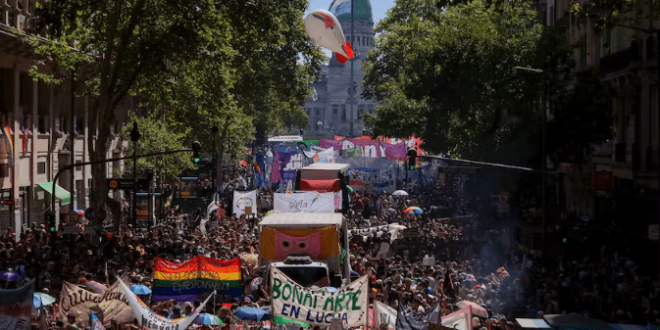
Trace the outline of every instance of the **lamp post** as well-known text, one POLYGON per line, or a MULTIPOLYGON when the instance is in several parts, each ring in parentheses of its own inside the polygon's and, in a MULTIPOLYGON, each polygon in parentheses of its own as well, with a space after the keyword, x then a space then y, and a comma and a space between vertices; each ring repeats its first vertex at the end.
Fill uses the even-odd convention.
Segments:
MULTIPOLYGON (((544 78, 543 80, 543 91, 540 100, 542 111, 542 165, 542 192, 542 215, 543 237, 543 244, 545 249, 547 242, 547 236, 546 195, 546 188, 547 180, 546 173, 547 169, 546 140, 547 114, 547 110, 545 101, 546 90, 547 86, 544 78)), ((536 73, 540 74, 545 72, 541 69, 517 66, 513 69, 536 73)))
POLYGON ((137 194, 137 143, 140 139, 140 135, 137 122, 133 122, 133 128, 130 134, 131 140, 133 143, 133 185, 132 218, 132 222, 134 225, 137 221, 137 212, 136 208, 137 204, 136 200, 137 194))
POLYGON ((219 131, 218 127, 214 125, 211 130, 213 135, 213 153, 212 184, 212 194, 215 194, 216 190, 216 180, 217 158, 217 152, 216 141, 216 137, 219 131))
MULTIPOLYGON (((355 91, 350 84, 354 84, 354 58, 352 58, 350 64, 350 77, 349 86, 350 116, 350 137, 354 137, 354 131, 353 114, 355 99, 355 91)), ((350 0, 351 2, 351 32, 350 41, 351 45, 353 44, 355 39, 354 36, 354 0, 350 0)))

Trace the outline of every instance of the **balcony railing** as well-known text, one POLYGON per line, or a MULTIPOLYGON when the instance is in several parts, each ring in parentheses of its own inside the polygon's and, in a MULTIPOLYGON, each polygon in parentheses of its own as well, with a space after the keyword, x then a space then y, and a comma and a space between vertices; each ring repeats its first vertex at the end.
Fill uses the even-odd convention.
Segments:
POLYGON ((26 30, 29 23, 29 19, 34 11, 36 0, 0 0, 0 27, 5 26, 11 29, 18 29, 22 31, 26 30))

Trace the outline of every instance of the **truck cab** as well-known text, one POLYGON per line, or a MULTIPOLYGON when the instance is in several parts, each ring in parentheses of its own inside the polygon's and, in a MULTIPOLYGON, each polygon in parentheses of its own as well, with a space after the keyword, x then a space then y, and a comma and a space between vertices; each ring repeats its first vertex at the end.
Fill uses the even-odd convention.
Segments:
POLYGON ((341 213, 274 213, 267 216, 259 223, 260 235, 260 249, 270 249, 277 248, 264 243, 264 228, 270 229, 291 234, 300 231, 320 230, 324 228, 333 227, 335 232, 340 253, 324 259, 315 259, 311 256, 302 254, 288 255, 283 258, 273 258, 274 253, 265 253, 260 250, 259 259, 259 267, 262 277, 267 281, 270 271, 270 267, 275 267, 302 286, 309 286, 319 283, 325 283, 322 279, 327 278, 327 285, 338 287, 350 281, 350 269, 348 245, 348 223, 341 213), (269 258, 265 258, 268 254, 269 258))

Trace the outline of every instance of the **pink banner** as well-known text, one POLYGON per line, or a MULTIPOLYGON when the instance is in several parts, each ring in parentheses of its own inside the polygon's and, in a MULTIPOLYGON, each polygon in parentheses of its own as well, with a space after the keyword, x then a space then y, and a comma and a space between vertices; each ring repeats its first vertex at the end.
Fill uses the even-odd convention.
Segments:
POLYGON ((375 140, 357 139, 350 138, 341 141, 337 141, 324 139, 320 139, 320 147, 325 149, 332 148, 337 151, 352 149, 358 146, 362 148, 362 156, 370 158, 388 158, 403 159, 407 158, 406 145, 404 142, 393 144, 391 144, 375 140))

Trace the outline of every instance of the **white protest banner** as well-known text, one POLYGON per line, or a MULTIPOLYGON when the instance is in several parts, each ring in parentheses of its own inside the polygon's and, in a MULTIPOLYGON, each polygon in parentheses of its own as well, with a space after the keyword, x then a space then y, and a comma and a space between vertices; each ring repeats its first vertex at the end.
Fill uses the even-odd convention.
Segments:
POLYGON ((341 319, 344 328, 367 326, 368 316, 368 277, 364 276, 346 286, 341 287, 338 291, 333 293, 325 292, 316 292, 298 285, 275 267, 271 267, 272 309, 273 315, 286 317, 301 322, 328 327, 334 318, 341 319))
POLYGON ((396 324, 397 312, 395 309, 379 301, 374 301, 374 318, 376 329, 382 324, 386 324, 388 329, 395 329, 396 324))
POLYGON ((441 325, 444 327, 461 330, 472 330, 472 317, 471 308, 472 307, 468 306, 451 314, 441 317, 441 325))
POLYGON ((333 192, 325 193, 310 192, 290 193, 274 193, 274 209, 276 212, 289 213, 335 213, 335 195, 333 192))
POLYGON ((243 192, 234 191, 233 200, 233 212, 236 216, 240 217, 241 215, 245 214, 245 207, 251 207, 256 210, 256 199, 257 201, 256 189, 255 191, 243 192))
POLYGON ((89 326, 89 313, 98 309, 103 310, 103 324, 108 328, 111 324, 111 319, 116 317, 119 324, 131 323, 134 317, 127 300, 118 282, 116 282, 101 293, 96 293, 92 292, 70 283, 64 282, 61 290, 59 302, 60 313, 58 313, 58 318, 64 322, 69 314, 74 314, 78 322, 82 322, 84 326, 89 326))
POLYGON ((35 279, 29 282, 29 283, 22 287, 17 289, 0 289, 0 330, 29 330, 31 326, 30 323, 33 301, 35 279))
POLYGON ((184 318, 172 319, 168 319, 155 313, 147 306, 142 301, 138 299, 136 295, 118 278, 121 287, 133 311, 135 319, 137 319, 139 325, 149 330, 184 330, 195 320, 204 308, 206 304, 213 295, 211 295, 190 315, 184 318))

